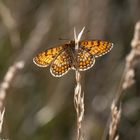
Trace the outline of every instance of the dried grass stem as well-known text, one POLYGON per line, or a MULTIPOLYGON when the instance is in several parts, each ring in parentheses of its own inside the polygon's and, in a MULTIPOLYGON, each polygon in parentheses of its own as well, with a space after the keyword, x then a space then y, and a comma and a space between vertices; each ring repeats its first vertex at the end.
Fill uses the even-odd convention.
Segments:
MULTIPOLYGON (((82 122, 84 115, 84 92, 82 92, 81 79, 81 75, 78 69, 78 67, 76 67, 75 75, 76 81, 76 85, 74 95, 74 105, 76 110, 77 118, 77 140, 83 140, 82 131, 82 122)), ((76 31, 74 27, 74 32, 75 46, 75 50, 77 53, 79 42, 80 40, 83 32, 85 28, 84 27, 78 35, 77 37, 76 35, 76 31)))
POLYGON ((74 105, 76 110, 77 116, 77 140, 81 140, 82 138, 82 129, 81 131, 82 122, 84 115, 84 92, 82 92, 81 87, 81 76, 79 71, 77 69, 75 73, 76 75, 75 74, 76 78, 76 85, 74 95, 74 105))

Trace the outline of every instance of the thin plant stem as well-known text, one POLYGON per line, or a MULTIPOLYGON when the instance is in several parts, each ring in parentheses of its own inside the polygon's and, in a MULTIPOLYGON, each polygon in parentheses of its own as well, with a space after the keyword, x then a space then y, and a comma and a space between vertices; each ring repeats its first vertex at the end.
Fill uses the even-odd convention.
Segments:
POLYGON ((118 108, 115 104, 115 101, 114 101, 111 106, 111 121, 109 127, 109 140, 115 140, 119 139, 119 135, 117 135, 117 130, 119 123, 121 115, 121 104, 118 108))
POLYGON ((6 99, 7 92, 11 85, 13 80, 16 76, 17 73, 24 68, 25 64, 29 61, 28 60, 38 48, 40 46, 41 42, 44 37, 49 31, 51 24, 50 19, 52 16, 53 11, 50 11, 48 14, 48 18, 45 19, 44 16, 46 17, 46 14, 43 14, 43 13, 39 15, 40 19, 37 23, 35 27, 30 34, 29 40, 27 40, 27 41, 23 47, 23 48, 12 65, 10 66, 9 67, 1 83, 0 84, 0 133, 2 132, 3 118, 5 110, 4 103, 5 97, 6 99))
POLYGON ((84 115, 84 92, 82 92, 81 83, 81 75, 79 71, 77 69, 75 72, 76 81, 76 85, 74 95, 74 105, 76 110, 77 116, 77 140, 81 140, 82 138, 82 122, 84 115))
POLYGON ((135 74, 135 69, 134 71, 136 64, 140 61, 138 61, 140 57, 140 21, 136 23, 134 32, 134 36, 131 42, 131 49, 130 53, 126 56, 126 61, 125 65, 120 82, 118 90, 115 98, 112 104, 111 109, 111 117, 109 127, 109 140, 117 140, 119 139, 119 135, 115 132, 117 132, 118 125, 121 115, 121 106, 119 107, 116 106, 120 105, 122 96, 123 96, 123 91, 127 89, 132 86, 135 82, 135 78, 134 80, 135 74))
POLYGON ((123 91, 131 86, 135 83, 135 78, 134 80, 135 75, 135 71, 134 71, 136 64, 140 61, 138 61, 140 57, 140 21, 136 23, 134 32, 134 36, 131 42, 131 49, 130 53, 126 56, 126 60, 125 67, 123 71, 123 72, 120 83, 116 96, 117 96, 116 99, 116 104, 120 101, 120 97, 121 98, 123 94, 122 93, 123 91))
MULTIPOLYGON (((76 81, 76 85, 74 93, 74 105, 76 110, 77 120, 77 135, 76 140, 83 140, 82 129, 82 123, 84 115, 84 92, 82 92, 81 79, 81 75, 79 71, 77 66, 76 65, 75 75, 76 81)), ((76 33, 75 27, 74 30, 74 34, 75 44, 75 48, 76 54, 79 46, 79 42, 81 38, 82 34, 84 30, 84 27, 81 31, 78 36, 77 38, 76 33)))

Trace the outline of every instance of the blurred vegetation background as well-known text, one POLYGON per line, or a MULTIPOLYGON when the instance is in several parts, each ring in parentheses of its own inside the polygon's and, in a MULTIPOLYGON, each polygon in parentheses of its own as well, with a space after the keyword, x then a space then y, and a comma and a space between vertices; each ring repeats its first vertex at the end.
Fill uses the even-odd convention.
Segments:
MULTIPOLYGON (((83 88, 85 93, 85 114, 83 126, 84 136, 86 140, 101 140, 107 125, 108 119, 110 115, 110 107, 117 90, 121 78, 125 63, 125 58, 131 49, 131 41, 133 37, 135 24, 140 18, 140 0, 84 0, 33 0, 1 0, 0 3, 0 80, 3 82, 4 77, 8 70, 17 60, 22 60, 26 63, 22 70, 16 70, 9 87, 6 91, 6 95, 3 106, 5 106, 6 110, 4 118, 3 130, 0 138, 15 140, 75 140, 76 120, 76 115, 73 103, 73 98, 75 83, 75 75, 74 71, 69 71, 66 75, 61 78, 55 78, 50 73, 49 68, 40 68, 33 64, 32 59, 37 53, 41 51, 59 44, 65 43, 65 40, 59 40, 59 38, 67 38, 72 41, 73 37, 73 30, 75 26, 78 33, 85 25, 86 29, 82 39, 100 39, 110 41, 114 43, 114 47, 112 51, 106 55, 96 60, 94 67, 87 71, 82 73, 83 88)), ((140 140, 140 62, 135 69, 135 84, 125 91, 122 100, 122 112, 121 121, 118 130, 120 136, 120 140, 140 140)))

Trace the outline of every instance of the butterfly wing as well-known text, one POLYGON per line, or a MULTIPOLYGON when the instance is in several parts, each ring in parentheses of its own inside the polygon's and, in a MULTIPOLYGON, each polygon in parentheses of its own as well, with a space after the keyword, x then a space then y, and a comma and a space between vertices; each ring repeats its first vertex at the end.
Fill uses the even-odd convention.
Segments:
POLYGON ((59 53, 63 50, 64 46, 62 44, 61 46, 55 47, 42 52, 36 55, 33 59, 33 61, 37 66, 42 67, 46 67, 55 59, 58 54, 59 56, 59 53))
POLYGON ((93 56, 98 57, 103 55, 109 52, 113 47, 113 43, 107 42, 108 41, 96 40, 92 40, 90 41, 81 41, 79 46, 90 52, 93 56))
POLYGON ((90 68, 94 65, 95 61, 95 60, 94 56, 89 53, 89 52, 82 48, 78 48, 77 59, 77 64, 78 70, 83 71, 84 71, 90 68))
POLYGON ((72 60, 70 55, 65 49, 64 51, 60 53, 52 63, 51 66, 50 71, 52 75, 56 77, 60 77, 67 73, 71 68, 72 66, 72 60))

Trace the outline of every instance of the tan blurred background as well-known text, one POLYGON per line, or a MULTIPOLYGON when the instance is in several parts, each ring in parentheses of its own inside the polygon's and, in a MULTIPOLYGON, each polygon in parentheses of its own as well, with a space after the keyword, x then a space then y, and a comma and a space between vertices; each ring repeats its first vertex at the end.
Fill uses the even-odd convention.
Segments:
MULTIPOLYGON (((125 62, 125 58, 131 48, 131 42, 134 32, 134 27, 137 21, 140 20, 140 0, 60 0, 2 0, 0 2, 0 79, 2 83, 4 78, 10 66, 21 59, 25 64, 24 68, 20 70, 16 70, 8 89, 6 91, 6 96, 4 100, 4 105, 6 109, 1 137, 6 139, 15 140, 75 140, 76 119, 76 115, 73 103, 73 98, 75 83, 75 74, 73 70, 61 78, 56 78, 51 75, 48 68, 38 68, 32 61, 33 56, 39 52, 55 45, 65 43, 65 40, 59 40, 59 38, 68 38, 69 40, 73 39, 73 30, 75 26, 78 32, 85 26, 86 30, 82 38, 85 39, 100 39, 110 41, 114 43, 114 47, 112 51, 106 55, 96 60, 96 63, 92 69, 82 73, 83 80, 82 81, 83 87, 85 94, 85 114, 83 128, 85 140, 101 140, 104 134, 110 113, 110 106, 118 88, 125 62)), ((135 69, 135 84, 125 91, 125 93, 122 99, 122 112, 121 121, 117 132, 120 134, 120 140, 140 140, 140 62, 135 69)))

